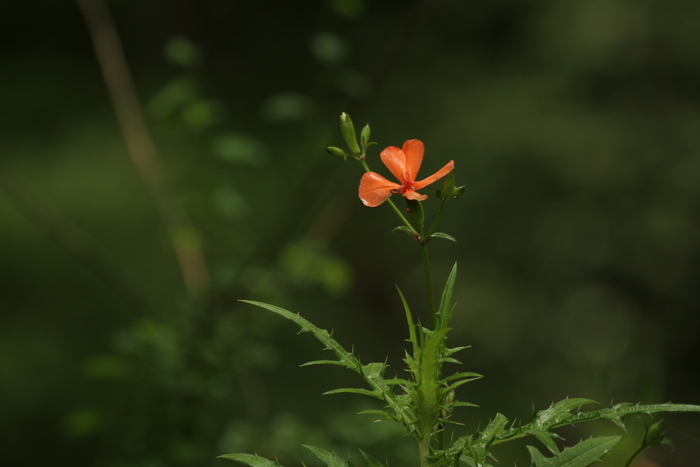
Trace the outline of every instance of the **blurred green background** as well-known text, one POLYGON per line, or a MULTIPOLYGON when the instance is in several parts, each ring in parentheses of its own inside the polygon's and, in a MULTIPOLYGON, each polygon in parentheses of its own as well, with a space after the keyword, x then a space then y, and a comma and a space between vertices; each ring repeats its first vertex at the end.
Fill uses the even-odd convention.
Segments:
MULTIPOLYGON (((417 313, 425 310, 421 257, 410 237, 390 231, 397 224, 388 207, 365 208, 356 197, 361 167, 327 155, 322 147, 341 144, 337 116, 347 110, 359 127, 370 121, 376 146, 370 151, 369 166, 387 175, 378 158, 379 149, 417 137, 426 144, 425 176, 454 158, 458 184, 467 186, 462 198, 448 204, 442 229, 460 242, 433 242, 435 283, 440 287, 455 259, 460 267, 452 344, 474 346, 460 355, 466 369, 487 376, 462 388, 459 397, 481 406, 458 413, 468 429, 484 426, 497 410, 511 419, 528 420, 532 410, 568 396, 610 401, 700 403, 700 2, 669 0, 432 2, 341 0, 299 2, 215 0, 124 0, 108 2, 169 184, 165 207, 190 223, 169 234, 148 187, 129 158, 85 23, 73 1, 4 1, 0 7, 0 432, 0 464, 8 466, 232 466, 214 457, 232 451, 256 452, 287 465, 316 465, 301 443, 356 455, 357 446, 394 466, 414 465, 415 447, 394 426, 355 414, 373 402, 354 395, 320 396, 324 391, 361 382, 341 369, 297 366, 324 356, 317 342, 280 318, 238 303, 239 298, 265 300, 298 312, 325 329, 367 362, 388 359, 399 374, 407 330, 394 285, 399 284, 417 313), (188 254, 202 251, 201 294, 187 293, 173 245, 188 254)), ((700 423, 698 414, 665 416, 676 451, 660 447, 646 453, 661 466, 698 466, 700 423)), ((645 420, 638 421, 606 465, 619 465, 621 456, 634 450, 645 420)), ((523 444, 499 450, 500 465, 529 465, 523 444)), ((616 428, 603 423, 566 432, 570 442, 616 428)), ((434 197, 425 202, 429 213, 438 208, 434 197)))

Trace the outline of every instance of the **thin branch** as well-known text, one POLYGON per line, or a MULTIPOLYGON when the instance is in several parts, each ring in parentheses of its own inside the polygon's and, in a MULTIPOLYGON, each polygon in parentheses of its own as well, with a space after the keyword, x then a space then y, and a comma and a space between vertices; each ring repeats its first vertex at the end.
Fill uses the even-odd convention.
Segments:
POLYGON ((207 288, 209 279, 206 263, 194 229, 186 213, 175 204, 156 148, 146 124, 144 115, 135 90, 135 86, 112 18, 104 0, 76 0, 88 28, 114 109, 120 130, 130 156, 149 191, 156 207, 168 232, 186 288, 192 294, 197 294, 207 288))
POLYGON ((8 173, 7 169, 0 163, 0 188, 17 209, 29 220, 35 224, 47 234, 49 238, 84 265, 108 286, 125 299, 131 306, 139 311, 145 311, 148 307, 147 301, 140 289, 133 282, 116 264, 105 256, 95 242, 83 231, 56 212, 52 211, 33 197, 25 187, 8 173))

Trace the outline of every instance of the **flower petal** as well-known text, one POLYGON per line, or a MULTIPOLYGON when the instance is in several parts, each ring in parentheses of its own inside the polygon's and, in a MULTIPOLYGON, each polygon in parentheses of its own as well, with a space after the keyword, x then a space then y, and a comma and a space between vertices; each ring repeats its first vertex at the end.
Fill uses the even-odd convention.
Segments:
POLYGON ((366 172, 361 179, 359 189, 359 196, 364 205, 371 207, 375 207, 383 203, 387 198, 391 196, 393 190, 400 188, 401 186, 386 179, 380 175, 374 172, 366 172))
POLYGON ((413 187, 415 191, 431 184, 447 175, 448 173, 454 169, 454 161, 451 161, 438 171, 425 179, 415 183, 413 187))
POLYGON ((406 157, 403 151, 399 147, 391 146, 383 150, 380 154, 381 159, 384 164, 398 180, 402 183, 404 182, 404 175, 407 171, 406 164, 406 157))
POLYGON ((429 196, 425 195, 421 195, 421 194, 411 190, 409 190, 405 192, 404 191, 403 196, 406 198, 412 200, 421 201, 425 200, 429 196))
POLYGON ((403 152, 405 156, 406 164, 405 162, 406 169, 409 173, 410 180, 414 182, 417 178, 417 175, 422 163, 424 152, 424 144, 419 140, 413 139, 405 142, 403 146, 403 152))

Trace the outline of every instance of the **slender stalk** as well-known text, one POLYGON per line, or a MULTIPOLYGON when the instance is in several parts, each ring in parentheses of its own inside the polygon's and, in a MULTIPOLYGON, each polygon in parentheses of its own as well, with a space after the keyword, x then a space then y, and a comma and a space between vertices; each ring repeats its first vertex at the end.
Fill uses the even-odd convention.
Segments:
POLYGON ((641 447, 636 450, 634 454, 633 454, 625 465, 625 467, 629 467, 631 466, 634 459, 643 451, 644 451, 647 446, 643 445, 641 447))
POLYGON ((190 294, 197 295, 209 286, 209 275, 207 265, 195 230, 186 212, 176 204, 155 144, 146 124, 145 118, 136 91, 131 72, 127 63, 116 28, 105 0, 76 0, 88 29, 105 82, 128 153, 148 190, 169 234, 171 244, 178 262, 183 281, 190 294))
POLYGON ((421 243, 421 249, 424 265, 425 274, 429 305, 430 318, 431 328, 434 329, 435 327, 435 316, 434 295, 432 277, 428 251, 428 247, 426 243, 421 243))
POLYGON ((445 200, 442 200, 437 214, 434 220, 428 233, 426 238, 430 237, 435 231, 437 227, 439 221, 442 215, 444 208, 445 204, 445 200))

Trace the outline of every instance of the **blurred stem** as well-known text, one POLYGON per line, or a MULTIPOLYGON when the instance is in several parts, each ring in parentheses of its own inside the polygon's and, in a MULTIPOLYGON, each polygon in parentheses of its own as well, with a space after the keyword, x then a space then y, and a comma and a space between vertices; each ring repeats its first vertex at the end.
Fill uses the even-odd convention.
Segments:
POLYGON ((52 240, 91 271, 113 290, 123 297, 133 308, 144 312, 148 307, 148 303, 141 290, 121 268, 103 253, 94 240, 78 227, 55 211, 51 210, 30 193, 28 189, 12 176, 0 160, 0 188, 20 212, 28 219, 36 224, 52 240))
POLYGON ((209 279, 206 263, 195 231, 186 213, 175 204, 156 148, 146 124, 144 115, 139 102, 131 74, 111 15, 104 0, 76 0, 88 29, 116 116, 118 124, 129 154, 150 194, 168 233, 171 244, 176 256, 185 286, 190 294, 195 295, 207 288, 209 279))

